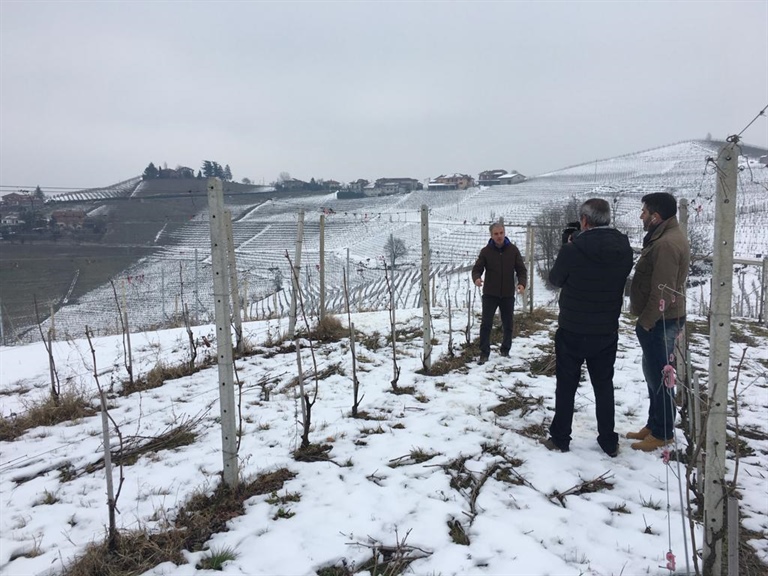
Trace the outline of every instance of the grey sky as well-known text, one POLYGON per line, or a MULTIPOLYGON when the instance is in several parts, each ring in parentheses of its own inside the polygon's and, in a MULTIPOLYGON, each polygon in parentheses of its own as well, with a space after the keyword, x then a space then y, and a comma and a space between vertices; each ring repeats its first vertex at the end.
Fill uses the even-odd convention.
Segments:
MULTIPOLYGON (((3 186, 88 187, 107 185, 139 174, 150 161, 199 168, 205 158, 230 165, 236 180, 274 181, 283 170, 298 178, 349 180, 393 176, 425 178, 453 172, 477 173, 492 168, 516 169, 528 175, 711 134, 718 139, 741 130, 768 102, 768 2, 193 2, 1 2, 0 7, 0 182, 3 186)), ((768 118, 761 118, 743 135, 747 143, 768 147, 768 118)))

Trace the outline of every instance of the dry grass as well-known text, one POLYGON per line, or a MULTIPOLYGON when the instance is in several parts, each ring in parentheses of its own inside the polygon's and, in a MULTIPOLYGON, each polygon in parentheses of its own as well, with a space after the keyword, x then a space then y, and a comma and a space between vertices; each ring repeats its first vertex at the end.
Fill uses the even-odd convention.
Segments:
POLYGON ((98 412, 91 406, 90 401, 83 391, 71 390, 62 393, 56 403, 49 395, 35 403, 28 405, 23 413, 0 418, 0 441, 12 441, 19 437, 29 430, 41 426, 52 426, 64 422, 73 421, 94 415, 98 412))
POLYGON ((543 350, 540 356, 531 360, 528 365, 528 370, 531 376, 554 376, 556 372, 556 359, 553 346, 549 349, 543 350))
POLYGON ((154 367, 147 372, 144 376, 137 379, 131 384, 130 382, 123 382, 122 388, 119 393, 120 396, 126 396, 138 392, 157 388, 163 385, 165 381, 172 380, 197 373, 203 368, 200 364, 190 368, 189 362, 183 362, 176 365, 169 365, 160 360, 154 367))
POLYGON ((110 550, 106 541, 90 545, 83 555, 66 567, 63 576, 131 576, 143 573, 168 560, 178 565, 187 564, 181 550, 200 551, 213 534, 227 531, 227 521, 244 513, 243 502, 256 495, 273 493, 281 490, 285 482, 295 477, 295 473, 284 468, 274 472, 263 474, 249 482, 241 482, 234 490, 222 484, 210 495, 197 493, 179 510, 174 526, 161 532, 151 533, 147 529, 120 533, 114 549, 110 550))
POLYGON ((336 316, 328 314, 321 320, 317 324, 314 329, 310 333, 312 340, 325 343, 337 342, 344 338, 349 336, 349 330, 343 326, 341 322, 336 316))
POLYGON ((497 416, 505 417, 515 410, 520 410, 520 416, 523 417, 537 408, 543 405, 543 397, 524 396, 517 393, 509 398, 502 399, 502 402, 491 409, 497 416))
POLYGON ((547 329, 551 328, 557 319, 557 313, 548 309, 539 307, 534 309, 531 313, 524 313, 516 314, 514 318, 513 333, 516 336, 529 336, 547 329))
POLYGON ((463 347, 458 355, 450 354, 444 354, 437 359, 432 365, 428 371, 419 368, 416 373, 432 376, 439 376, 454 372, 465 374, 470 370, 466 365, 474 361, 480 354, 478 338, 469 345, 463 347))

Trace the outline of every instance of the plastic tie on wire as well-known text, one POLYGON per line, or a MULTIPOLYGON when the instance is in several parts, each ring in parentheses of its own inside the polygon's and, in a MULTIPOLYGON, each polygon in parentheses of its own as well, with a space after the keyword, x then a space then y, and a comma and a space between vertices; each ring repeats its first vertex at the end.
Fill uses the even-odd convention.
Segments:
POLYGON ((664 312, 666 307, 666 302, 664 299, 660 299, 659 302, 659 311, 664 312))
POLYGON ((676 370, 672 365, 668 364, 663 367, 663 379, 664 385, 668 388, 674 388, 676 383, 676 370))
POLYGON ((671 550, 667 552, 666 557, 667 562, 666 567, 666 569, 671 571, 673 573, 676 569, 676 561, 675 556, 671 550))
POLYGON ((669 448, 665 448, 662 453, 662 459, 664 464, 669 464, 671 455, 669 448))

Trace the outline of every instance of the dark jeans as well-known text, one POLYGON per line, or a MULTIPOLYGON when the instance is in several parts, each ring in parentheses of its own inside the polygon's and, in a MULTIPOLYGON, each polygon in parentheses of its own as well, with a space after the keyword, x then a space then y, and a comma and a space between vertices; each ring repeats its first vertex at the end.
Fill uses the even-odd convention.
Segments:
POLYGON ((557 446, 562 449, 568 448, 571 438, 575 396, 579 383, 582 366, 585 360, 594 392, 599 445, 607 452, 614 452, 618 443, 618 436, 614 431, 614 390, 613 386, 614 366, 617 350, 618 334, 596 335, 579 334, 558 328, 555 337, 556 367, 556 402, 555 415, 550 426, 550 435, 557 446))
POLYGON ((666 387, 663 382, 663 370, 666 365, 674 362, 675 341, 684 325, 685 317, 674 319, 660 319, 649 332, 639 325, 636 326, 636 333, 643 353, 642 358, 642 367, 648 390, 650 402, 646 427, 650 429, 653 436, 658 439, 667 440, 672 438, 676 413, 674 387, 670 388, 666 387))
POLYGON ((500 350, 503 353, 508 353, 511 347, 513 324, 513 318, 515 297, 501 297, 482 295, 482 318, 480 330, 480 343, 479 345, 482 356, 489 356, 490 352, 490 336, 494 317, 497 309, 499 308, 503 330, 503 337, 500 350))

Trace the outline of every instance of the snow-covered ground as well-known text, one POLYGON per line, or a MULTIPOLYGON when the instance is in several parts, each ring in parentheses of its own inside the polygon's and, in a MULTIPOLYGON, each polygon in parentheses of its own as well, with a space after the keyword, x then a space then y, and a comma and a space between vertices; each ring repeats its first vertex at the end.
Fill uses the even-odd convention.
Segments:
MULTIPOLYGON (((681 505, 682 466, 664 462, 663 453, 635 453, 623 439, 618 457, 607 457, 597 445, 593 394, 587 382, 579 391, 570 453, 551 453, 538 443, 553 414, 555 377, 533 374, 529 365, 552 349, 555 321, 546 321, 530 335, 515 338, 509 359, 494 353, 483 367, 471 362, 441 376, 422 375, 421 309, 398 311, 398 330, 417 334, 397 343, 400 387, 414 386, 413 394, 391 394, 392 353, 385 341, 390 319, 387 312, 356 313, 351 318, 362 337, 357 342, 357 374, 364 397, 360 407, 377 420, 352 419, 352 361, 348 339, 316 347, 318 370, 334 367, 320 382, 310 441, 331 445, 330 462, 297 462, 292 456, 301 435, 295 352, 263 346, 287 328, 285 319, 246 323, 246 338, 261 353, 235 361, 242 388, 243 435, 238 457, 243 479, 285 467, 297 475, 276 494, 287 497, 281 505, 267 494, 246 501, 245 512, 207 542, 205 551, 185 552, 186 564, 163 563, 146 574, 183 575, 213 573, 194 567, 211 550, 231 549, 236 557, 225 565, 224 573, 258 575, 311 575, 324 566, 359 565, 370 556, 372 543, 394 546, 407 534, 407 544, 428 553, 409 567, 413 574, 585 574, 598 575, 683 574, 692 563, 691 539, 681 505), (599 477, 608 482, 592 492, 555 496, 599 477), (470 543, 462 546, 451 539, 448 522, 460 521, 470 543), (514 396, 524 408, 493 410, 514 396), (462 458, 465 484, 451 481, 462 458), (676 569, 667 570, 670 550, 676 559, 676 569), (263 399, 263 386, 271 388, 269 400, 263 399)), ((103 540, 107 523, 105 471, 83 472, 102 456, 101 417, 97 415, 76 421, 35 428, 14 441, 0 442, 0 574, 56 574, 91 542, 103 540)), ((222 465, 216 366, 128 397, 110 393, 110 412, 125 437, 151 437, 188 418, 201 417, 194 444, 147 454, 125 468, 117 521, 120 528, 158 530, 196 492, 210 493, 219 484, 222 465)), ((732 375, 745 347, 746 355, 739 379, 739 425, 753 433, 742 438, 753 453, 742 452, 738 481, 743 525, 756 534, 751 543, 768 564, 768 486, 765 479, 768 425, 764 417, 768 404, 768 336, 747 321, 737 325, 751 344, 731 344, 732 375)), ((49 393, 48 357, 40 343, 1 349, 0 410, 7 419, 49 393)), ((623 317, 615 377, 617 430, 621 435, 644 425, 647 395, 631 320, 623 317)), ((134 374, 142 376, 158 364, 175 365, 187 359, 187 334, 181 329, 132 334, 134 374)), ((86 340, 78 338, 52 344, 63 388, 86 390, 96 404, 92 357, 86 340)), ((447 309, 433 310, 434 362, 451 347, 458 354, 469 316, 474 338, 479 320, 465 309, 454 308, 450 336, 447 309)), ((99 382, 118 392, 126 375, 120 336, 94 339, 99 382)), ((692 363, 706 386, 708 348, 705 336, 692 336, 692 363)), ((195 327, 196 338, 213 339, 213 325, 195 327)), ((303 347, 303 369, 313 369, 308 348, 303 347)), ((675 441, 682 450, 686 440, 678 428, 675 441)), ((702 547, 702 530, 696 527, 696 545, 702 547)), ((728 478, 733 477, 733 460, 728 460, 728 478)))

